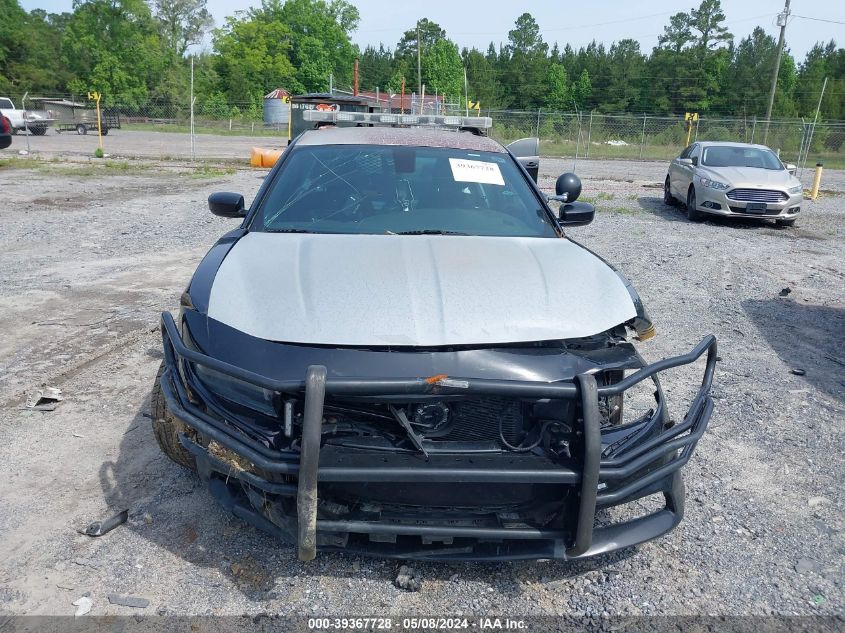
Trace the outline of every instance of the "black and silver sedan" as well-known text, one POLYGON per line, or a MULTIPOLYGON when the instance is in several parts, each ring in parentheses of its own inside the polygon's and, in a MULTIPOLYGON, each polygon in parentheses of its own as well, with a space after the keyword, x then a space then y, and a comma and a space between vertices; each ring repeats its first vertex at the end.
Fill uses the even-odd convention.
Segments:
POLYGON ((565 230, 593 220, 593 206, 576 201, 582 185, 573 174, 562 174, 552 198, 543 194, 514 154, 473 127, 485 117, 428 117, 373 113, 327 112, 328 122, 413 123, 416 128, 350 127, 305 131, 287 148, 248 209, 240 194, 216 193, 208 200, 213 213, 240 221, 206 254, 181 298, 179 316, 161 315, 165 359, 152 398, 153 429, 165 454, 197 472, 223 506, 251 524, 298 546, 301 559, 312 560, 318 547, 400 558, 453 559, 583 558, 642 543, 673 529, 684 516, 682 471, 711 417, 716 341, 708 335, 689 353, 648 364, 632 341, 651 339, 656 332, 632 284, 606 262, 565 235, 565 230), (674 406, 672 416, 657 375, 700 358, 703 374, 690 408, 674 406), (664 500, 659 507, 627 520, 596 523, 596 512, 653 495, 664 500), (444 124, 475 131, 440 130, 444 124), (548 200, 562 203, 555 213, 548 200))
POLYGON ((703 220, 707 214, 758 219, 774 219, 778 225, 793 226, 801 209, 803 194, 802 184, 794 175, 795 166, 783 163, 771 149, 762 145, 720 142, 697 142, 688 147, 670 163, 664 186, 664 203, 673 206, 680 202, 685 204, 688 218, 693 221, 703 220))

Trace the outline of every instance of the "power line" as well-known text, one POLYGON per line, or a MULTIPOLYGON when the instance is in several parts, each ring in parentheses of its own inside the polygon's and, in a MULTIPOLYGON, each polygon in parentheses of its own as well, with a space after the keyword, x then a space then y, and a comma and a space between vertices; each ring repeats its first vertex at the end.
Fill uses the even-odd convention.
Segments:
POLYGON ((841 21, 826 19, 822 18, 818 18, 793 14, 792 13, 792 17, 797 18, 806 19, 816 21, 836 24, 845 25, 845 22, 841 21))

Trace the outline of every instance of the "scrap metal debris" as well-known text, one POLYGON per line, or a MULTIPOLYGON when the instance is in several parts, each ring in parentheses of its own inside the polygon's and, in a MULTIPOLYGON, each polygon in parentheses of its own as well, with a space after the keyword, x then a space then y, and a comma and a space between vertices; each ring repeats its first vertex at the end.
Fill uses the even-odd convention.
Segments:
POLYGON ((27 400, 25 408, 42 411, 52 411, 56 409, 59 402, 63 401, 62 390, 54 387, 45 386, 30 396, 27 400))
POLYGON ((788 296, 791 292, 792 291, 790 287, 785 287, 779 292, 779 296, 784 297, 788 296))
POLYGON ((103 521, 97 521, 90 524, 85 530, 81 530, 80 533, 93 537, 97 537, 106 534, 118 526, 126 522, 128 518, 128 510, 123 510, 117 514, 103 521))
POLYGON ((72 603, 72 605, 77 607, 77 608, 73 616, 77 617, 85 615, 90 612, 93 604, 93 602, 90 597, 83 596, 72 603))
POLYGON ((123 596, 116 594, 109 594, 108 599, 111 604, 136 608, 145 608, 149 606, 150 602, 149 599, 131 596, 123 596))

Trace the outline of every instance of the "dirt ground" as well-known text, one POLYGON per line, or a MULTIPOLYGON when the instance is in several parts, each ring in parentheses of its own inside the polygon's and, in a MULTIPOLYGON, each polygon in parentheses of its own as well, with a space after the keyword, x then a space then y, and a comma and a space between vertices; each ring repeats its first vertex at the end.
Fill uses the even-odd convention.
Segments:
MULTIPOLYGON (((73 614, 72 602, 87 593, 93 601, 92 614, 480 614, 845 614, 845 498, 842 483, 845 461, 845 181, 841 172, 829 174, 828 192, 816 202, 805 201, 798 228, 781 229, 744 222, 688 223, 679 211, 662 206, 660 185, 666 166, 656 163, 580 162, 585 194, 599 206, 594 224, 572 230, 570 235, 609 260, 633 280, 657 326, 658 336, 640 347, 649 361, 687 351, 708 332, 718 336, 721 356, 714 388, 716 407, 711 425, 687 468, 687 515, 678 530, 642 547, 586 563, 415 564, 423 583, 420 592, 404 592, 393 585, 399 563, 323 553, 311 564, 298 563, 294 552, 219 509, 197 479, 160 454, 149 426, 149 393, 160 359, 159 313, 176 308, 179 296, 202 255, 234 222, 211 216, 204 201, 210 191, 241 191, 249 201, 261 183, 265 171, 185 171, 161 164, 115 168, 52 164, 24 169, 0 168, 0 415, 0 614, 73 614), (29 411, 24 402, 43 385, 61 388, 65 399, 51 412, 29 411), (90 538, 77 530, 127 508, 129 521, 104 537, 90 538), (107 596, 114 593, 150 599, 145 610, 110 604, 107 596)), ((690 370, 665 379, 670 405, 690 397, 700 375, 690 370)), ((569 161, 545 161, 542 183, 548 188, 569 161)))

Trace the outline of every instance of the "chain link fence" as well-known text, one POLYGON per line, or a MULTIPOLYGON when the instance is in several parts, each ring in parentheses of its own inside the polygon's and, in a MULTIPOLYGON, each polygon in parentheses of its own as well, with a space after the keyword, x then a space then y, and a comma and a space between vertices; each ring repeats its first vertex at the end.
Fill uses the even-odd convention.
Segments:
POLYGON ((783 161, 803 166, 821 162, 830 167, 845 168, 845 122, 827 122, 815 123, 804 119, 764 121, 753 118, 702 117, 688 125, 684 118, 638 114, 607 115, 594 112, 564 113, 533 111, 487 111, 495 123, 490 135, 505 143, 528 136, 539 136, 542 155, 591 159, 623 159, 668 160, 677 156, 689 141, 729 141, 765 144, 778 152, 783 161))
MULTIPOLYGON (((540 109, 536 111, 483 110, 479 113, 493 118, 491 136, 504 143, 530 136, 541 138, 541 154, 579 159, 609 159, 668 160, 678 155, 690 140, 732 141, 762 143, 772 147, 785 162, 812 166, 819 161, 832 168, 845 168, 845 121, 815 123, 811 120, 798 119, 765 121, 754 118, 701 117, 689 127, 683 116, 659 116, 647 114, 604 114, 596 112, 552 112, 540 109)), ((288 129, 287 120, 265 122, 263 102, 231 102, 218 94, 204 99, 197 99, 194 105, 194 131, 195 149, 191 151, 191 110, 189 101, 153 100, 137 104, 104 103, 104 108, 119 119, 119 133, 168 133, 177 135, 158 145, 167 145, 169 155, 208 160, 246 155, 251 145, 279 146, 286 143, 288 129), (231 147, 232 151, 219 151, 222 146, 231 147), (210 137, 219 137, 216 143, 210 137)), ((87 120, 91 120, 92 103, 82 95, 64 95, 47 98, 29 98, 27 108, 52 110, 49 101, 64 100, 78 105, 80 113, 88 109, 87 120)), ((58 120, 69 115, 65 112, 54 117, 58 120)), ((147 143, 158 148, 153 139, 147 143)), ((407 103, 411 108, 411 98, 408 94, 407 103)))

